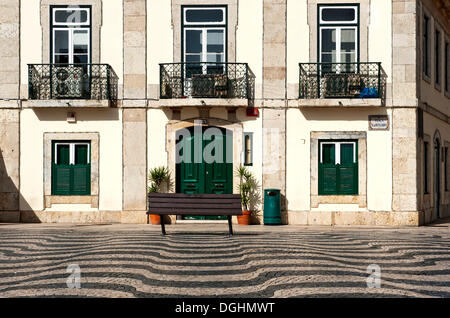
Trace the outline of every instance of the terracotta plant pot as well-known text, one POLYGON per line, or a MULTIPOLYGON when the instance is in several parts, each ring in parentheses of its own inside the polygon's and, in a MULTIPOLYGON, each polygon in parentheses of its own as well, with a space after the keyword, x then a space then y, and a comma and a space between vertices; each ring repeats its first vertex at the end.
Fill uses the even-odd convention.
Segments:
POLYGON ((161 223, 161 219, 160 215, 150 215, 151 224, 154 225, 160 225, 161 223))
POLYGON ((240 225, 250 225, 251 223, 251 211, 243 211, 241 216, 237 216, 239 226, 240 225))

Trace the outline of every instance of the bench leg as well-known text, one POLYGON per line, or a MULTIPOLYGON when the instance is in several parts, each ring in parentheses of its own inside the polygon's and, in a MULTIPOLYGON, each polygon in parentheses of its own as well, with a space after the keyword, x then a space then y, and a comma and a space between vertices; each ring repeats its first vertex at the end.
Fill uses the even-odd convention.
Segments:
POLYGON ((232 218, 231 216, 227 216, 229 228, 229 235, 231 236, 233 235, 232 222, 232 218))
POLYGON ((163 215, 160 215, 161 223, 161 225, 162 235, 166 235, 166 233, 165 228, 163 215))

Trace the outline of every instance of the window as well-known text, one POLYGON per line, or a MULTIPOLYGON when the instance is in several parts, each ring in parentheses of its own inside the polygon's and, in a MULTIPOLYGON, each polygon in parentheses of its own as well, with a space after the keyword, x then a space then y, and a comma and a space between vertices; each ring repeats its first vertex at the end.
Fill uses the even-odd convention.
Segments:
POLYGON ((252 166, 253 164, 253 133, 244 133, 244 166, 252 166))
POLYGON ((90 141, 80 141, 74 142, 54 141, 52 144, 52 195, 90 195, 91 173, 90 150, 90 141))
POLYGON ((352 63, 359 62, 359 6, 340 6, 318 5, 319 24, 318 29, 319 41, 319 55, 318 60, 322 63, 352 63))
MULTIPOLYGON (((182 30, 183 38, 183 61, 192 63, 199 62, 223 63, 227 61, 226 51, 227 29, 226 21, 227 13, 226 7, 192 7, 182 6, 183 18, 183 26, 182 30)), ((203 67, 199 66, 199 73, 214 73, 214 66, 210 67, 203 67)))
POLYGON ((358 142, 355 140, 350 140, 348 141, 319 141, 319 195, 358 195, 358 157, 357 150, 358 142))
POLYGON ((450 91, 449 82, 449 57, 450 59, 449 52, 449 42, 445 42, 444 57, 444 88, 447 93, 450 91))
POLYGON ((428 142, 424 142, 424 194, 428 194, 429 193, 428 182, 428 146, 428 142))
POLYGON ((440 86, 441 82, 441 32, 437 29, 435 29, 435 84, 439 86, 440 86))
POLYGON ((91 37, 91 10, 90 6, 78 7, 70 7, 51 6, 51 30, 50 34, 51 38, 51 58, 52 63, 61 64, 89 64, 91 59, 90 55, 91 37))
POLYGON ((448 191, 448 156, 448 147, 445 147, 444 150, 444 187, 445 191, 448 191))
POLYGON ((428 77, 430 77, 430 63, 431 65, 430 58, 430 38, 429 34, 430 26, 430 19, 428 16, 424 15, 423 20, 423 70, 424 74, 428 77))

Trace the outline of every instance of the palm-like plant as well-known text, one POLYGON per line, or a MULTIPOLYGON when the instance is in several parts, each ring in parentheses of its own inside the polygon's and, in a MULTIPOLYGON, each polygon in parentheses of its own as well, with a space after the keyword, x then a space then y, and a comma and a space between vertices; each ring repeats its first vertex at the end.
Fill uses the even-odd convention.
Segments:
POLYGON ((156 193, 160 191, 161 189, 161 185, 165 182, 170 183, 170 173, 167 167, 161 166, 163 167, 158 167, 150 170, 149 173, 149 180, 151 184, 148 188, 148 192, 151 193, 156 193))
POLYGON ((257 187, 257 183, 252 173, 245 167, 241 165, 237 168, 236 172, 239 177, 240 181, 239 185, 239 189, 241 197, 241 200, 244 210, 247 211, 249 210, 249 205, 251 201, 251 197, 254 191, 257 187))

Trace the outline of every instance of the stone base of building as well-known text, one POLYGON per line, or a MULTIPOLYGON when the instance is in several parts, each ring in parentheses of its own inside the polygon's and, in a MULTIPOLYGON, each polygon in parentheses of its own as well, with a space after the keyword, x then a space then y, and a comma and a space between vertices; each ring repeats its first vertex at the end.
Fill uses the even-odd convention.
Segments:
MULTIPOLYGON (((343 226, 418 226, 428 224, 436 220, 431 209, 424 211, 398 212, 386 211, 377 212, 377 211, 364 212, 352 211, 339 212, 331 211, 289 211, 282 214, 282 224, 295 225, 302 225, 343 226)), ((116 223, 131 224, 147 224, 147 216, 145 211, 63 211, 59 212, 55 211, 2 211, 0 214, 0 223, 65 223, 88 224, 116 223)), ((252 224, 264 224, 262 212, 253 218, 252 224)), ((441 209, 441 218, 449 217, 450 213, 449 209, 441 209)), ((165 222, 169 224, 174 224, 176 220, 175 216, 167 216, 165 222)), ((233 224, 237 223, 236 217, 233 217, 233 224)))
POLYGON ((366 211, 362 212, 354 211, 337 212, 331 211, 288 211, 286 215, 283 223, 293 225, 313 225, 336 226, 419 226, 427 223, 422 222, 422 216, 423 212, 419 211, 403 212, 382 211, 384 212, 366 211))

